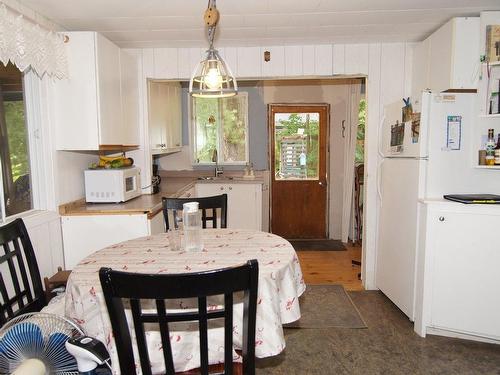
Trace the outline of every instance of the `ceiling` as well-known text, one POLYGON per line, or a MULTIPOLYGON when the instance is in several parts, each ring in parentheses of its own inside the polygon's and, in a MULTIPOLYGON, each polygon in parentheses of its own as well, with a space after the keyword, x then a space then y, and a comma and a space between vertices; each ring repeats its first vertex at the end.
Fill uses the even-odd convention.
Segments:
MULTIPOLYGON (((422 40, 441 25, 454 16, 477 16, 482 10, 500 10, 500 0, 219 0, 217 4, 221 17, 215 42, 216 46, 262 46, 304 44, 415 41, 422 40)), ((47 17, 68 30, 93 30, 101 33, 122 47, 202 47, 207 45, 203 17, 207 4, 206 0, 28 0, 18 0, 24 5, 47 17)))

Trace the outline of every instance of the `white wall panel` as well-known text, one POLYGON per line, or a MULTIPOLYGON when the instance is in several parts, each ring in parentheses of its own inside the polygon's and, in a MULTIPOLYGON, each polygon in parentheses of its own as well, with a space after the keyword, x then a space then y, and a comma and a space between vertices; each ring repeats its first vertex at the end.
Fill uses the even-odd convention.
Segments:
POLYGON ((261 70, 260 55, 261 50, 260 47, 238 47, 237 51, 238 61, 238 77, 258 77, 262 76, 261 70))
MULTIPOLYGON (((345 47, 345 74, 368 74, 369 68, 369 49, 367 44, 347 44, 345 47)), ((334 61, 334 67, 335 65, 335 59, 334 61)))
POLYGON ((219 49, 219 52, 225 61, 231 71, 233 75, 237 76, 238 74, 238 65, 237 48, 233 47, 225 47, 219 49))
POLYGON ((379 161, 378 152, 378 134, 380 118, 381 55, 381 44, 369 44, 369 68, 367 80, 367 123, 365 133, 365 163, 364 196, 368 198, 364 203, 364 210, 363 225, 364 231, 363 236, 363 257, 362 261, 363 273, 363 281, 366 289, 375 289, 375 273, 376 251, 378 232, 378 208, 377 178, 379 161))
POLYGON ((413 56, 414 50, 416 46, 416 43, 406 43, 405 46, 404 69, 405 70, 404 77, 404 96, 409 98, 412 94, 412 83, 413 61, 413 56))
POLYGON ((315 74, 325 76, 332 75, 333 61, 332 63, 333 55, 333 50, 332 45, 315 45, 315 74))
POLYGON ((178 74, 179 78, 185 78, 189 77, 192 73, 192 71, 190 63, 190 53, 189 48, 179 48, 178 51, 178 74))
POLYGON ((170 79, 179 77, 178 70, 178 48, 156 48, 153 50, 154 66, 154 78, 163 79, 170 79))
POLYGON ((343 44, 337 44, 333 45, 333 74, 345 74, 345 45, 343 44))
POLYGON ((285 75, 285 51, 284 47, 280 46, 271 46, 269 47, 261 47, 260 59, 261 63, 262 77, 281 77, 285 75), (266 62, 264 59, 264 54, 265 50, 270 52, 270 61, 266 62))
POLYGON ((284 53, 284 63, 285 67, 284 76, 294 76, 303 74, 303 50, 301 46, 285 46, 284 53))
POLYGON ((311 45, 307 45, 302 47, 302 57, 303 75, 308 76, 314 75, 315 73, 315 47, 311 45))
POLYGON ((404 95, 405 80, 405 69, 404 65, 405 59, 405 44, 402 43, 381 44, 381 88, 380 95, 381 105, 383 106, 397 101, 403 103, 402 99, 404 95))

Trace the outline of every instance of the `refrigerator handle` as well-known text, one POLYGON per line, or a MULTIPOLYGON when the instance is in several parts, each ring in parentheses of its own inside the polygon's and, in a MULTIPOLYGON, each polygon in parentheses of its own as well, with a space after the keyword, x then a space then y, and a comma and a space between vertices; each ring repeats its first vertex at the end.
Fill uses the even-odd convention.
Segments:
POLYGON ((379 163, 378 162, 377 179, 377 192, 379 199, 380 203, 380 207, 382 207, 383 204, 382 195, 381 181, 382 177, 382 164, 383 164, 385 159, 381 159, 379 163))
POLYGON ((385 119, 385 114, 383 114, 381 120, 379 124, 378 133, 378 153, 382 158, 385 157, 384 153, 382 149, 382 143, 384 135, 383 133, 382 135, 383 126, 385 119))

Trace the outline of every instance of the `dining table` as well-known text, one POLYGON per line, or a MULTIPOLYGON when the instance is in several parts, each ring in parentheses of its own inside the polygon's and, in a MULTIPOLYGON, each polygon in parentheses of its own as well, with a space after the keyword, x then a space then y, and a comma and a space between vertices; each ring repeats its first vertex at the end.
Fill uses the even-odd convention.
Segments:
MULTIPOLYGON (((286 349, 283 325, 298 320, 300 316, 299 298, 306 289, 297 253, 286 239, 270 233, 253 230, 215 229, 202 229, 203 249, 199 251, 174 250, 169 241, 169 232, 134 239, 104 248, 83 259, 72 271, 67 284, 65 302, 65 315, 80 324, 86 334, 104 342, 110 354, 113 374, 120 374, 117 351, 115 346, 111 325, 99 279, 99 268, 106 267, 121 271, 152 274, 187 273, 204 271, 240 265, 251 259, 256 259, 259 264, 256 328, 255 355, 259 358, 274 356, 286 349)), ((176 372, 199 367, 199 339, 197 326, 189 328, 185 326, 170 327, 170 335, 176 372)), ((161 373, 164 369, 163 357, 161 351, 161 337, 158 330, 146 328, 146 337, 153 373, 161 373)), ((214 327, 209 336, 211 351, 209 355, 210 364, 224 362, 223 343, 223 330, 214 327)), ((238 309, 236 302, 233 334, 236 348, 241 340, 241 321, 243 313, 242 303, 238 309)), ((173 306, 167 305, 167 309, 172 308, 185 309, 197 307, 182 299, 173 306)), ((140 370, 136 346, 134 348, 138 374, 140 370)), ((241 357, 235 351, 234 360, 241 361, 241 357)), ((135 336, 132 328, 131 333, 133 341, 135 336)))

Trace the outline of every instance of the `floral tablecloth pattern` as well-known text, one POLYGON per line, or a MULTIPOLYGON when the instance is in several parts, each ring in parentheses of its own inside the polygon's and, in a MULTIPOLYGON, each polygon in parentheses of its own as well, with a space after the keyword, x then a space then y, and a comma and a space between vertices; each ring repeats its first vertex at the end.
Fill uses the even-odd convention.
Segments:
MULTIPOLYGON (((98 272, 101 267, 109 267, 115 270, 143 273, 175 273, 194 272, 233 266, 244 263, 250 259, 257 259, 259 263, 259 280, 256 331, 256 356, 260 358, 279 354, 286 347, 282 325, 300 319, 300 310, 298 298, 305 290, 305 286, 300 265, 296 254, 289 242, 278 236, 269 233, 247 230, 203 229, 204 249, 200 252, 171 251, 169 246, 168 235, 162 234, 135 239, 105 248, 86 258, 75 267, 70 276, 67 287, 66 300, 66 315, 81 324, 88 335, 98 338, 106 344, 111 356, 114 374, 119 374, 118 359, 106 306, 99 281, 98 272)), ((186 331, 173 329, 171 339, 173 348, 176 371, 182 371, 192 368, 199 367, 198 336, 186 331)), ((157 373, 163 370, 159 333, 154 331, 147 333, 148 344, 153 371, 157 373)), ((209 352, 210 363, 222 362, 224 357, 222 350, 209 352)), ((222 339, 222 331, 214 329, 213 341, 222 339)))

